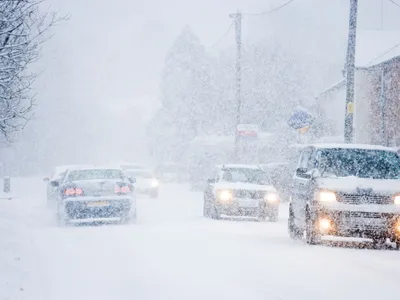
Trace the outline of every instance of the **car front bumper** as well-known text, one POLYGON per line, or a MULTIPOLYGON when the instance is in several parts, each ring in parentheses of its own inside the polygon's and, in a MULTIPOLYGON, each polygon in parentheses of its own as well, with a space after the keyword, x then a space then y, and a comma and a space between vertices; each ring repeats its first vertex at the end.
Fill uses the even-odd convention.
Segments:
POLYGON ((400 212, 398 212, 397 207, 378 205, 380 207, 352 205, 341 205, 336 207, 328 206, 329 207, 320 206, 315 211, 317 223, 316 226, 319 227, 318 220, 325 219, 325 223, 324 228, 319 228, 320 232, 326 235, 331 235, 347 237, 360 237, 365 238, 386 237, 398 240, 400 237, 400 212), (330 225, 325 225, 329 222, 330 225))
POLYGON ((279 206, 279 202, 273 203, 269 203, 263 200, 249 199, 233 199, 232 201, 226 202, 217 201, 216 206, 218 213, 222 215, 235 216, 258 217, 264 214, 268 216, 278 213, 279 206))

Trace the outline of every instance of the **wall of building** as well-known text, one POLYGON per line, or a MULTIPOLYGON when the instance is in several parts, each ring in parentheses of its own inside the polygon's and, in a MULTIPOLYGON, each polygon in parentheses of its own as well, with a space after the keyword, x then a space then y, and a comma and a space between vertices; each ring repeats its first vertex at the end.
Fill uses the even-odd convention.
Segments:
POLYGON ((315 100, 315 105, 314 110, 316 114, 317 121, 319 121, 321 125, 321 136, 342 136, 344 131, 345 100, 345 84, 341 83, 327 91, 318 96, 315 100))
POLYGON ((377 73, 366 70, 356 70, 355 91, 355 100, 354 123, 354 143, 364 143, 368 144, 372 142, 373 126, 374 126, 372 120, 373 118, 371 106, 372 101, 376 96, 373 85, 376 79, 377 73))

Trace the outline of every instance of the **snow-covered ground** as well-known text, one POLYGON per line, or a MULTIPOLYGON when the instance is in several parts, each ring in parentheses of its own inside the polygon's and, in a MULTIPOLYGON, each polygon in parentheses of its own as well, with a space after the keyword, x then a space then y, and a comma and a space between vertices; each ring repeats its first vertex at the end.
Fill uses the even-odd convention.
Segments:
POLYGON ((349 246, 309 246, 302 242, 289 240, 286 230, 287 206, 283 204, 279 223, 224 220, 218 221, 202 218, 202 193, 192 192, 184 185, 171 185, 161 186, 159 199, 142 198, 138 200, 138 224, 127 226, 116 225, 57 228, 45 205, 45 188, 41 178, 33 179, 12 179, 13 193, 20 197, 12 200, 0 200, 0 299, 59 300, 117 300, 148 300, 247 299, 251 300, 285 299, 342 299, 399 299, 398 283, 400 276, 400 252, 389 250, 356 249, 349 246))

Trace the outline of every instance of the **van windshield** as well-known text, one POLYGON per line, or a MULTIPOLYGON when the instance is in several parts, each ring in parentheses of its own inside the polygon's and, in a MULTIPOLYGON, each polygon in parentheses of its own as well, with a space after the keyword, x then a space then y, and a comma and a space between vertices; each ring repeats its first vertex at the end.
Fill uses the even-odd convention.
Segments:
POLYGON ((330 149, 322 150, 318 153, 319 159, 319 168, 323 177, 350 177, 352 176, 361 178, 382 179, 400 179, 400 158, 397 153, 389 151, 364 149, 339 149, 330 149))

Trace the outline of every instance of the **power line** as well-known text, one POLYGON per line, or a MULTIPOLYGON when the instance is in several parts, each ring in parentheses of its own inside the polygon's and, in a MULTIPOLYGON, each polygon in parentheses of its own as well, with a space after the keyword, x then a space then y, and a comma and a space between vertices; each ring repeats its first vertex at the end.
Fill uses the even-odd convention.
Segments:
POLYGON ((295 1, 296 0, 290 0, 285 3, 279 6, 268 11, 267 11, 260 13, 243 13, 243 15, 255 16, 259 16, 269 14, 277 11, 285 7, 295 1))
POLYGON ((229 33, 233 26, 235 22, 234 20, 230 25, 226 31, 217 41, 218 42, 216 42, 209 47, 212 48, 219 44, 227 35, 229 33))
POLYGON ((388 1, 397 6, 400 7, 400 4, 399 4, 393 0, 388 0, 388 1))

